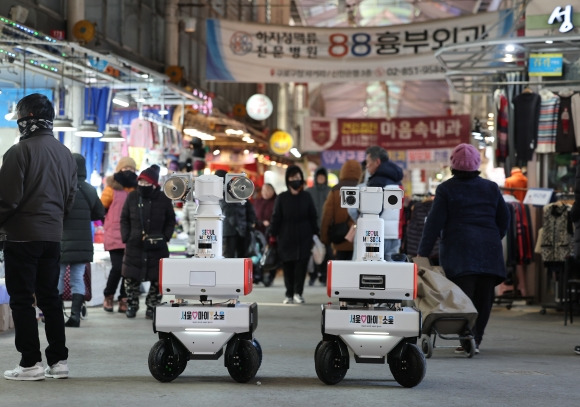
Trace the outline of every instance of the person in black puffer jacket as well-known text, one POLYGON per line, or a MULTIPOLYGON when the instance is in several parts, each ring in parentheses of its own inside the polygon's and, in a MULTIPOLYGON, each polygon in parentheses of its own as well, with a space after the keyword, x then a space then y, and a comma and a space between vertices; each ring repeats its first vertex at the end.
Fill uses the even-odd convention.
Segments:
POLYGON ((304 190, 304 178, 302 170, 296 164, 287 168, 285 176, 287 191, 281 193, 276 199, 269 234, 269 243, 277 245, 278 254, 282 263, 286 293, 283 304, 304 303, 303 292, 308 263, 313 245, 313 235, 319 235, 319 230, 317 224, 317 214, 311 195, 304 190))
MULTIPOLYGON (((575 186, 574 191, 575 199, 571 209, 570 214, 571 219, 574 224, 574 259, 577 269, 580 262, 580 165, 577 164, 576 169, 575 186)), ((580 345, 576 345, 574 350, 576 354, 580 355, 580 345)))
POLYGON ((68 327, 80 327, 81 310, 85 295, 84 275, 86 264, 93 261, 93 239, 91 221, 103 220, 105 216, 105 209, 94 187, 86 182, 86 165, 85 158, 76 152, 73 156, 77 164, 78 189, 75 196, 75 200, 71 210, 64 219, 63 228, 63 237, 61 243, 60 273, 58 286, 59 294, 63 295, 64 285, 64 280, 67 266, 70 266, 70 284, 72 297, 71 316, 64 325, 68 327))
POLYGON ((128 301, 127 318, 135 318, 139 305, 140 284, 144 281, 151 281, 150 288, 146 298, 147 311, 145 317, 152 320, 154 307, 160 303, 162 296, 159 292, 159 259, 170 257, 167 243, 173 235, 175 224, 175 214, 171 200, 165 196, 158 185, 159 173, 159 168, 156 164, 141 172, 138 178, 138 189, 129 194, 123 208, 121 216, 121 235, 123 241, 126 245, 122 269, 128 301), (149 235, 162 235, 165 239, 164 245, 160 249, 145 251, 144 246, 144 232, 149 235))

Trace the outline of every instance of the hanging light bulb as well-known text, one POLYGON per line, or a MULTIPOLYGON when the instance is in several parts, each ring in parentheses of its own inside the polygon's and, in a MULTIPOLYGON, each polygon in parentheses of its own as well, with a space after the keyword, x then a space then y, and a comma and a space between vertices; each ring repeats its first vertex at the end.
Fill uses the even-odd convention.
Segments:
POLYGON ((99 138, 104 135, 100 132, 99 132, 94 120, 85 120, 77 131, 76 130, 75 136, 81 137, 94 138, 99 138))
POLYGON ((103 137, 99 138, 101 142, 124 142, 125 140, 118 128, 114 126, 108 126, 107 130, 103 133, 103 137))
POLYGON ((53 122, 53 131, 62 132, 68 132, 75 131, 78 129, 73 125, 72 120, 65 116, 60 117, 56 116, 53 122))

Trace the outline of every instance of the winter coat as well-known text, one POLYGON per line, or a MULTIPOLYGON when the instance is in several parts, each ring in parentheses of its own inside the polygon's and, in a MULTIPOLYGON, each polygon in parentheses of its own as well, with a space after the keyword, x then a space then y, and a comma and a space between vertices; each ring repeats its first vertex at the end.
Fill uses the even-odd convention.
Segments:
POLYGON ((39 129, 22 138, 5 153, 0 171, 0 230, 7 235, 8 241, 43 241, 58 242, 62 241, 63 219, 72 207, 77 187, 77 172, 76 163, 69 149, 57 140, 50 129, 39 129))
POLYGON ((266 228, 263 223, 266 219, 270 223, 272 215, 277 195, 274 193, 273 197, 267 200, 262 198, 256 199, 253 203, 256 215, 256 228, 263 233, 266 234, 266 228))
POLYGON ((167 242, 171 239, 175 225, 175 216, 172 201, 157 187, 149 198, 142 198, 142 217, 146 227, 143 227, 139 207, 139 201, 140 195, 139 191, 131 191, 125 202, 120 219, 122 240, 126 245, 122 268, 122 275, 127 278, 137 279, 143 281, 157 281, 159 272, 159 259, 168 257, 169 253, 167 243, 162 249, 155 251, 144 251, 143 246, 143 230, 150 235, 157 235, 162 234, 167 242))
MULTIPOLYGON (((513 169, 511 172, 511 176, 505 179, 505 184, 503 185, 507 188, 521 188, 523 189, 527 188, 528 180, 526 176, 525 176, 520 169, 513 169)), ((514 196, 521 202, 525 199, 526 191, 517 190, 513 191, 508 190, 507 192, 514 196)))
POLYGON ((323 208, 326 200, 331 189, 328 185, 328 173, 326 169, 320 166, 315 172, 314 177, 314 186, 305 190, 312 196, 316 210, 317 214, 317 224, 320 229, 321 224, 323 208), (321 184, 317 183, 316 178, 321 174, 325 176, 325 183, 321 184))
POLYGON ((124 249, 125 245, 122 240, 121 235, 121 231, 120 220, 122 209, 129 193, 136 188, 124 188, 119 182, 115 181, 113 175, 106 177, 106 186, 101 195, 101 201, 106 210, 104 226, 104 249, 108 251, 119 249, 124 249))
POLYGON ((270 235, 277 239, 278 253, 282 262, 296 261, 310 258, 313 242, 313 235, 319 233, 317 225, 317 217, 316 210, 311 195, 305 191, 301 190, 297 195, 293 195, 290 191, 286 191, 278 195, 275 203, 270 231, 270 235))
POLYGON ((574 255, 577 260, 580 260, 580 165, 577 165, 576 169, 575 184, 574 192, 575 200, 572 206, 570 214, 572 223, 574 224, 574 255))
POLYGON ((78 189, 75 196, 75 200, 72 208, 64 219, 63 236, 61 243, 61 264, 88 263, 93 261, 93 238, 91 225, 91 221, 99 220, 103 220, 105 215, 105 211, 101 201, 98 196, 95 188, 86 182, 86 165, 84 157, 79 154, 73 154, 77 163, 78 189))
POLYGON ((238 236, 247 237, 251 228, 252 228, 256 221, 256 215, 252 204, 249 200, 244 203, 227 203, 222 198, 220 205, 222 209, 222 213, 225 217, 223 221, 223 228, 222 233, 224 237, 231 236, 238 236))
MULTIPOLYGON (((361 175, 362 171, 361 165, 355 160, 347 160, 341 168, 339 176, 339 183, 332 188, 324 204, 320 233, 320 240, 327 245, 331 244, 329 236, 329 230, 331 225, 346 222, 352 225, 356 223, 349 215, 347 209, 341 207, 341 201, 340 188, 346 186, 353 187, 357 185, 361 175)), ((337 251, 353 251, 353 243, 346 240, 340 243, 332 243, 333 249, 337 251)))
POLYGON ((187 250, 187 254, 195 255, 196 249, 196 234, 195 236, 196 228, 195 216, 198 206, 196 202, 192 200, 185 201, 183 208, 183 214, 182 223, 183 229, 188 235, 187 250))
POLYGON ((496 276, 498 284, 505 279, 506 272, 501 239, 506 235, 509 222, 509 211, 497 185, 478 176, 469 179, 456 176, 438 185, 432 207, 427 218, 418 250, 418 256, 428 257, 438 237, 440 237, 440 263, 447 277, 452 279, 460 276, 482 274, 496 276))

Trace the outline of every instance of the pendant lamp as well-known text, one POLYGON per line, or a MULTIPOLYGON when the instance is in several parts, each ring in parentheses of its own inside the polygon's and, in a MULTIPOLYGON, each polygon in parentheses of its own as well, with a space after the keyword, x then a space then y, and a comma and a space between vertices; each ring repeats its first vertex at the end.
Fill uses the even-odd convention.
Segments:
POLYGON ((103 133, 99 132, 94 120, 85 120, 79 128, 74 134, 79 137, 94 138, 99 138, 103 136, 103 133))
POLYGON ((125 140, 121 133, 116 127, 111 126, 103 133, 103 137, 99 138, 101 142, 124 142, 125 140))

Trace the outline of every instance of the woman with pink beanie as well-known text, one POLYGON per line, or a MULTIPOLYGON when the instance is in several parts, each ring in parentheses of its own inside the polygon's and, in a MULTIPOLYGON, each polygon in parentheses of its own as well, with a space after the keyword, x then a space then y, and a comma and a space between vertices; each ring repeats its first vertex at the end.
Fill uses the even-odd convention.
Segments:
MULTIPOLYGON (((494 287, 505 279, 506 273, 501 240, 507 231, 510 214, 497 184, 491 181, 479 177, 481 160, 479 151, 470 144, 460 144, 453 151, 451 157, 451 171, 454 176, 437 187, 434 201, 425 224, 418 251, 419 256, 428 257, 436 241, 440 237, 440 264, 451 281, 461 288, 472 301, 478 312, 478 316, 473 331, 477 354, 490 315, 494 297, 494 287)), ((463 352, 461 347, 456 351, 463 352)))

